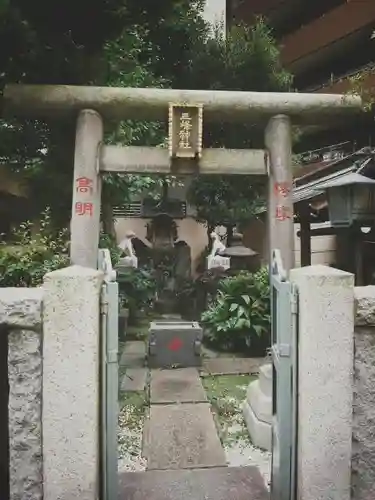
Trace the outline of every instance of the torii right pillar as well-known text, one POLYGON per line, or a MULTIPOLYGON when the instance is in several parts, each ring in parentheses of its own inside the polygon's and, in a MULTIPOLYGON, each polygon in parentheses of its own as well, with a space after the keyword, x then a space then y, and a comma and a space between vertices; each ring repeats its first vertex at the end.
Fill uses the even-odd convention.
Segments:
POLYGON ((289 117, 285 115, 276 115, 270 119, 265 132, 265 144, 267 152, 268 187, 268 232, 269 254, 269 262, 271 262, 273 249, 279 249, 282 259, 283 266, 288 275, 290 270, 294 267, 295 262, 294 245, 295 238, 294 233, 294 221, 292 191, 293 184, 292 161, 292 135, 291 122, 289 117))

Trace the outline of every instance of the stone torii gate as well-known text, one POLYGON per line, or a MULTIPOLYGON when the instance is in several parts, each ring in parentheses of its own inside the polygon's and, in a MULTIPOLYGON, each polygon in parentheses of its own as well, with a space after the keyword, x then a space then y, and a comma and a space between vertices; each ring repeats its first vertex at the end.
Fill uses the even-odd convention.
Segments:
POLYGON ((250 174, 264 176, 268 175, 268 203, 269 249, 279 248, 286 272, 294 266, 294 241, 291 156, 292 152, 291 125, 326 127, 361 110, 361 101, 360 97, 326 94, 280 93, 266 93, 231 91, 208 91, 67 86, 29 85, 6 85, 3 98, 5 113, 9 116, 18 116, 40 118, 77 115, 71 231, 71 263, 96 268, 100 225, 101 183, 100 173, 107 172, 150 174, 154 173, 195 174, 250 174), (194 144, 188 156, 176 154, 171 150, 159 148, 111 146, 103 144, 103 120, 134 120, 173 121, 172 103, 182 110, 198 110, 194 144), (213 122, 244 123, 250 122, 264 127, 266 154, 261 150, 201 149, 202 125, 202 110, 205 125, 213 122))
MULTIPOLYGON (((294 234, 292 188, 292 125, 327 127, 332 121, 344 119, 361 109, 361 98, 352 96, 288 93, 270 93, 86 87, 9 85, 4 89, 3 100, 7 115, 42 118, 77 115, 71 229, 71 263, 97 269, 100 221, 101 187, 101 173, 108 172, 147 174, 157 173, 190 174, 250 174, 268 177, 268 214, 271 278, 273 388, 272 439, 273 454, 272 463, 271 500, 294 500, 295 479, 295 435, 296 415, 297 373, 294 359, 298 348, 294 326, 296 320, 292 306, 295 291, 288 279, 289 270, 294 267, 294 234), (154 148, 111 146, 103 144, 103 123, 105 119, 119 121, 127 119, 140 120, 169 121, 169 148, 154 148), (206 125, 216 121, 232 123, 251 122, 264 128, 266 154, 261 150, 202 149, 202 115, 206 125)), ((103 484, 109 485, 105 498, 109 500, 116 498, 117 468, 114 423, 111 428, 111 439, 105 434, 103 484)), ((116 310, 111 319, 117 324, 116 310)), ((104 398, 104 404, 110 409, 109 400, 104 398)), ((101 337, 108 338, 108 331, 101 337)), ((118 363, 112 360, 111 367, 118 363)))

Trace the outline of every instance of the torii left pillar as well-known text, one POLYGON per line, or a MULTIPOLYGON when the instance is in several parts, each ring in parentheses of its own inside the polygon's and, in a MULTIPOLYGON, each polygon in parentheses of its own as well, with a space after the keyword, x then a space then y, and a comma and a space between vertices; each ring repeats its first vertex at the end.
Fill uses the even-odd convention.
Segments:
POLYGON ((73 185, 70 252, 71 264, 96 269, 97 265, 100 226, 101 182, 99 168, 99 162, 100 146, 103 139, 103 124, 101 116, 95 111, 87 109, 80 111, 77 121, 74 162, 74 176, 73 185))

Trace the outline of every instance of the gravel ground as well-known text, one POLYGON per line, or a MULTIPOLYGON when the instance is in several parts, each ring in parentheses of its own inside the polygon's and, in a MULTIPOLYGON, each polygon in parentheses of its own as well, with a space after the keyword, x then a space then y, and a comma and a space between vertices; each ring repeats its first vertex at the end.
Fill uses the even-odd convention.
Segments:
POLYGON ((142 437, 144 420, 147 406, 146 398, 144 393, 129 393, 120 400, 119 424, 118 431, 118 468, 119 472, 134 471, 145 471, 147 463, 142 456, 142 437))
POLYGON ((212 405, 218 428, 229 466, 241 466, 254 465, 258 467, 264 479, 266 486, 269 487, 271 463, 271 453, 261 450, 253 445, 249 437, 245 422, 242 415, 242 404, 245 398, 247 389, 249 383, 255 377, 245 376, 237 376, 221 376, 209 377, 202 380, 212 405))

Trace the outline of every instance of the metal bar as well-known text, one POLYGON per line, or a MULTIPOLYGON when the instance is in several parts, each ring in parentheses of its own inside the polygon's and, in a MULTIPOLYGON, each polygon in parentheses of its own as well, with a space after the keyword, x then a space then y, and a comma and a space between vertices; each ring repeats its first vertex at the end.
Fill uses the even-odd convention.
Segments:
POLYGON ((103 500, 107 500, 107 419, 107 371, 106 362, 107 340, 107 304, 108 304, 106 283, 102 284, 101 301, 101 361, 100 370, 101 392, 100 405, 101 403, 101 450, 100 463, 101 479, 100 483, 101 493, 103 497, 103 500))
POLYGON ((298 291, 295 285, 292 285, 291 293, 292 307, 292 385, 293 383, 292 392, 293 396, 292 403, 292 445, 291 468, 291 495, 290 500, 296 500, 297 496, 297 453, 298 431, 298 337, 299 329, 298 320, 299 322, 298 313, 298 291))
POLYGON ((118 283, 113 281, 106 283, 108 303, 106 357, 106 458, 107 500, 117 500, 118 496, 118 491, 117 487, 118 479, 118 283))
POLYGON ((272 340, 273 386, 273 398, 272 443, 273 447, 272 464, 271 495, 272 500, 293 500, 292 493, 294 486, 294 474, 295 456, 293 439, 295 427, 294 413, 295 409, 294 391, 295 389, 293 365, 296 346, 293 342, 294 320, 294 313, 296 306, 294 299, 292 286, 290 282, 285 280, 285 274, 279 253, 276 249, 273 253, 273 259, 271 267, 271 296, 272 318, 271 330, 272 340))
POLYGON ((141 174, 157 173, 168 174, 172 173, 184 175, 197 173, 201 174, 262 175, 266 175, 266 170, 264 162, 264 150, 220 149, 203 149, 201 159, 197 162, 187 159, 178 159, 171 161, 168 150, 164 148, 142 147, 103 146, 101 149, 100 172, 136 173, 141 174))
POLYGON ((71 115, 82 109, 94 109, 106 118, 122 120, 128 119, 137 120, 167 120, 169 104, 175 102, 183 103, 187 105, 203 104, 204 122, 249 122, 249 120, 269 120, 273 115, 284 114, 294 117, 294 123, 324 123, 331 116, 341 117, 361 110, 362 101, 359 96, 350 95, 346 96, 330 94, 279 93, 231 91, 191 90, 144 88, 127 88, 54 85, 30 85, 10 84, 5 87, 3 94, 4 113, 10 116, 31 116, 37 118, 51 116, 71 115))

